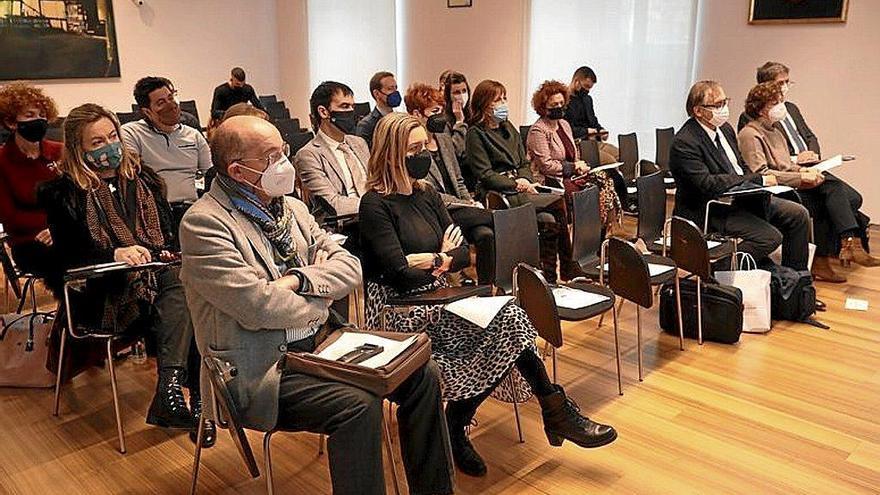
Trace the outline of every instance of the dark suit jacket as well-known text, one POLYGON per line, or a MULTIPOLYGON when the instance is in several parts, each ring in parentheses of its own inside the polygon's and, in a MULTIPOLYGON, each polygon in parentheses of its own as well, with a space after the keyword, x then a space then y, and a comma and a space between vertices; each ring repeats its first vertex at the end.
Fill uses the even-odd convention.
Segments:
POLYGON ((516 183, 513 177, 533 180, 530 167, 530 161, 527 157, 519 132, 509 121, 504 121, 501 125, 506 131, 508 137, 503 140, 499 133, 489 131, 478 125, 473 125, 468 129, 466 142, 467 154, 465 165, 478 181, 477 190, 478 197, 482 197, 488 191, 512 191, 516 189, 516 183))
MULTIPOLYGON (((808 150, 812 151, 821 156, 820 144, 817 137, 809 127, 796 104, 786 100, 785 105, 788 113, 794 122, 797 130, 807 145, 808 150)), ((742 130, 752 119, 744 112, 739 116, 738 126, 738 130, 742 130)), ((788 144, 790 154, 794 155, 795 151, 790 142, 788 144)), ((785 133, 784 129, 781 123, 776 123, 775 126, 785 133)))
POLYGON ((603 129, 596 116, 592 98, 588 92, 582 90, 572 95, 565 113, 564 119, 571 125, 575 139, 584 139, 587 135, 587 128, 603 129))
POLYGON ((456 150, 453 137, 445 133, 439 133, 434 135, 438 145, 438 150, 442 161, 441 165, 433 161, 426 180, 440 193, 441 198, 447 206, 453 203, 468 203, 473 200, 465 184, 456 154, 456 150), (444 167, 451 181, 455 186, 454 190, 445 188, 442 174, 438 167, 440 166, 444 167))
POLYGON ((374 107, 371 113, 361 119, 357 124, 355 134, 365 140, 369 148, 371 148, 373 135, 375 128, 378 122, 383 116, 377 107, 374 107))
MULTIPOLYGON (((703 224, 706 204, 709 200, 714 199, 731 188, 747 182, 762 185, 763 181, 761 174, 749 173, 742 175, 727 172, 722 161, 721 153, 694 117, 686 121, 673 140, 670 155, 669 168, 677 184, 674 214, 690 220, 699 225, 703 224)), ((733 128, 728 122, 719 128, 736 155, 740 167, 745 171, 749 170, 740 153, 737 144, 737 138, 733 128)))

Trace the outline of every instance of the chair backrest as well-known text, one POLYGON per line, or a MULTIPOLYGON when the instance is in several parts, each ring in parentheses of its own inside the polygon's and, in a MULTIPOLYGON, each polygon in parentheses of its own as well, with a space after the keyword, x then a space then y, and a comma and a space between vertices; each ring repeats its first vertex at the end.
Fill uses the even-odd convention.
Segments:
POLYGON ((670 236, 670 256, 679 268, 702 278, 710 278, 711 272, 710 257, 707 242, 699 228, 689 220, 674 216, 671 221, 670 236))
POLYGON ((529 131, 531 127, 531 125, 522 125, 520 126, 519 127, 519 131, 524 149, 527 149, 527 139, 529 131))
POLYGON ((286 142, 290 143, 289 138, 291 135, 303 132, 300 127, 300 123, 298 118, 279 118, 274 120, 274 123, 277 128, 286 142))
POLYGON ((487 208, 493 210, 499 210, 508 209, 510 206, 508 201, 504 195, 496 191, 489 191, 486 195, 485 199, 487 208))
POLYGON ((252 450, 240 421, 235 403, 226 383, 236 375, 237 369, 215 357, 208 356, 204 358, 204 362, 207 367, 216 404, 220 409, 224 419, 228 422, 230 434, 242 458, 245 462, 252 477, 257 478, 260 473, 252 450))
POLYGON ((650 274, 647 262, 643 256, 634 246, 622 239, 614 237, 609 239, 606 251, 607 260, 609 267, 608 278, 610 287, 615 294, 645 308, 650 308, 653 304, 653 295, 650 280, 650 274))
POLYGON ((636 177, 640 159, 639 156, 637 133, 630 133, 628 134, 621 134, 618 136, 619 150, 619 160, 623 163, 620 167, 619 170, 626 180, 632 180, 636 177))
POLYGON ((355 103, 354 107, 355 115, 356 120, 358 121, 370 113, 371 111, 370 102, 364 102, 362 103, 355 103))
POLYGON ((48 127, 46 135, 45 134, 46 139, 62 142, 63 140, 63 125, 66 117, 58 117, 55 121, 51 122, 50 126, 48 127))
POLYGON ((267 112, 272 119, 289 119, 290 117, 289 109, 287 109, 283 101, 278 101, 267 104, 266 109, 267 112))
POLYGON ((0 235, 0 264, 4 273, 5 281, 11 285, 14 294, 17 299, 20 299, 22 294, 22 289, 19 280, 19 275, 14 263, 9 252, 7 249, 7 236, 5 233, 0 235))
POLYGON ((140 112, 140 108, 137 103, 132 103, 131 106, 132 112, 140 112))
POLYGON ((582 161, 583 160, 591 167, 596 167, 601 165, 598 145, 597 141, 589 139, 582 139, 579 144, 579 148, 582 161))
POLYGON ((513 290, 513 270, 520 263, 526 263, 538 267, 540 263, 540 257, 536 211, 533 204, 527 204, 519 207, 493 211, 496 250, 495 259, 496 263, 495 284, 509 292, 513 290))
POLYGON ((285 140, 289 145, 291 149, 291 156, 293 156, 303 147, 310 141, 314 138, 314 134, 310 131, 305 132, 299 132, 293 133, 287 136, 285 140))
POLYGON ((658 128, 655 130, 656 138, 656 143, 655 164, 664 172, 669 172, 669 160, 670 152, 674 135, 674 127, 669 127, 667 128, 658 128))
POLYGON ((199 121, 199 116, 195 100, 186 100, 180 102, 179 105, 181 110, 187 112, 191 114, 199 121))
POLYGON ((666 214, 666 197, 663 173, 659 171, 649 175, 638 177, 636 181, 637 197, 639 208, 638 213, 637 236, 648 244, 658 239, 662 235, 666 214))
POLYGON ((514 276, 514 292, 520 307, 525 311, 540 337, 555 347, 560 348, 563 344, 562 328, 554 296, 541 271, 534 267, 524 263, 516 265, 514 276))
POLYGON ((573 215, 572 226, 573 231, 572 240, 573 259, 584 269, 595 267, 598 261, 598 254, 601 247, 602 237, 602 223, 599 206, 599 190, 596 186, 592 185, 582 190, 574 192, 572 196, 573 215))
POLYGON ((275 94, 271 95, 262 95, 258 97, 258 98, 260 102, 264 107, 270 103, 272 103, 277 102, 277 98, 275 94))
POLYGON ((141 114, 138 110, 134 112, 117 112, 116 115, 121 124, 123 124, 141 119, 141 114))

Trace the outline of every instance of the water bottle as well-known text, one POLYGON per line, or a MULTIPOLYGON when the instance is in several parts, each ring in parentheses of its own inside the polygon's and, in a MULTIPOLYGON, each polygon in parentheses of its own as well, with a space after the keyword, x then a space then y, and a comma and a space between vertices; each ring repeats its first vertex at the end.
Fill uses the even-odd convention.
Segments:
POLYGON ((145 343, 143 339, 138 339, 132 346, 130 355, 132 362, 137 364, 141 364, 145 363, 147 359, 146 352, 145 343))

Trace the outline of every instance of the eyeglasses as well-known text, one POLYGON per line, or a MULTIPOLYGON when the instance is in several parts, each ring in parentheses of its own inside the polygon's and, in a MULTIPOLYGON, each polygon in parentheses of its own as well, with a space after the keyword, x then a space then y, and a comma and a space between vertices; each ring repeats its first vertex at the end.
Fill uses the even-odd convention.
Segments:
POLYGON ((701 106, 705 108, 714 109, 720 109, 729 104, 731 100, 730 98, 725 98, 725 99, 718 102, 714 104, 704 104, 699 106, 701 106))
POLYGON ((232 160, 234 162, 261 161, 266 161, 267 167, 279 161, 283 158, 290 158, 290 148, 289 144, 285 142, 282 146, 280 151, 278 151, 271 153, 264 158, 240 158, 232 160))
POLYGON ((790 87, 794 86, 797 83, 794 81, 792 81, 788 79, 784 79, 786 80, 779 81, 780 84, 789 86, 790 87))

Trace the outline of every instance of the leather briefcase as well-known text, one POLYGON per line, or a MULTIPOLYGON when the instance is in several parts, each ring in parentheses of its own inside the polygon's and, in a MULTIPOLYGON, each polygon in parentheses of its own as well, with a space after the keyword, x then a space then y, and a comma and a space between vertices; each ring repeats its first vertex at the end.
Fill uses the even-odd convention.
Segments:
POLYGON ((415 372, 426 364, 431 358, 430 339, 426 333, 413 334, 413 333, 366 331, 348 328, 349 330, 361 333, 367 333, 394 340, 404 340, 416 335, 416 341, 387 364, 381 367, 373 368, 326 359, 316 356, 325 348, 341 336, 342 330, 337 330, 329 334, 318 346, 313 353, 286 352, 282 366, 288 370, 355 386, 381 397, 388 396, 415 372))

